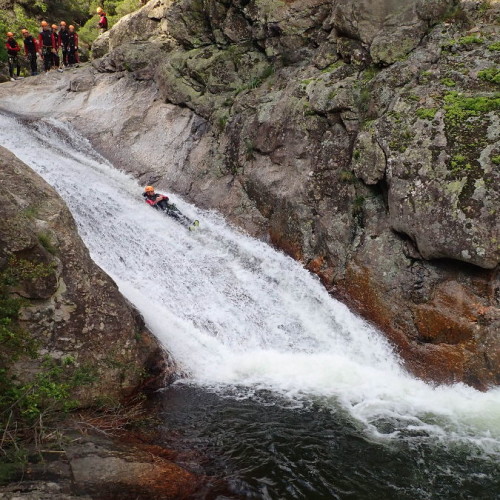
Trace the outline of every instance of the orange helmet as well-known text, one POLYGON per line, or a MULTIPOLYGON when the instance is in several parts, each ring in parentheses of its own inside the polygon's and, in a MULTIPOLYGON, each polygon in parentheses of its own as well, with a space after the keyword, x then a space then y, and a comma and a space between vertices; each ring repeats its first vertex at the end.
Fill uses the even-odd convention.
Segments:
POLYGON ((51 27, 53 29, 58 29, 58 26, 56 24, 52 24, 51 27))
POLYGON ((48 26, 48 23, 46 21, 42 21, 41 24, 42 27, 44 27, 48 26))
POLYGON ((15 35, 11 32, 7 32, 7 37, 12 37, 15 35))
POLYGON ((75 28, 73 25, 69 25, 69 29, 72 30, 76 29, 75 28))
POLYGON ((60 21, 60 26, 66 26, 66 22, 64 21, 60 21))
POLYGON ((96 12, 100 14, 101 13, 103 12, 103 9, 100 7, 99 6, 96 10, 96 12))
POLYGON ((146 191, 144 192, 154 192, 154 187, 152 186, 146 186, 144 190, 146 191))
POLYGON ((24 36, 24 34, 29 34, 29 31, 26 29, 22 29, 21 32, 24 36))

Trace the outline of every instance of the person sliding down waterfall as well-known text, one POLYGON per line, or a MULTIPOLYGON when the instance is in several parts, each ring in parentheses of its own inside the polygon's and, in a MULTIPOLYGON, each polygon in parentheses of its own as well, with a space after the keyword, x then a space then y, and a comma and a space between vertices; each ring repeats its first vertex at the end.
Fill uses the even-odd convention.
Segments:
POLYGON ((147 204, 157 209, 162 211, 167 215, 177 220, 188 228, 190 231, 196 229, 199 225, 199 221, 195 220, 191 223, 189 219, 179 211, 175 205, 170 203, 168 196, 157 193, 156 194, 153 186, 146 186, 143 195, 147 204))

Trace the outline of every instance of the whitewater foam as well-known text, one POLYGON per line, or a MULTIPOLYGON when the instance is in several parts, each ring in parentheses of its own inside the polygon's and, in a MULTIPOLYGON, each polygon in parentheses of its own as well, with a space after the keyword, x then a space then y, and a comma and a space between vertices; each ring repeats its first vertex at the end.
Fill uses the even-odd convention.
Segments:
POLYGON ((122 292, 144 315, 147 325, 172 353, 189 382, 222 390, 229 387, 267 388, 295 398, 318 398, 327 404, 333 400, 340 404, 375 437, 392 437, 417 431, 433 435, 438 439, 463 440, 479 445, 489 453, 500 453, 500 388, 483 393, 461 384, 435 387, 414 378, 407 373, 385 339, 369 325, 329 296, 317 279, 292 260, 263 243, 234 230, 217 214, 201 211, 177 197, 171 196, 184 214, 202 220, 202 230, 192 234, 174 221, 152 210, 143 203, 140 188, 134 180, 113 167, 67 124, 51 120, 25 122, 8 115, 0 115, 0 143, 29 165, 57 189, 72 211, 82 237, 95 261, 116 280, 122 292))

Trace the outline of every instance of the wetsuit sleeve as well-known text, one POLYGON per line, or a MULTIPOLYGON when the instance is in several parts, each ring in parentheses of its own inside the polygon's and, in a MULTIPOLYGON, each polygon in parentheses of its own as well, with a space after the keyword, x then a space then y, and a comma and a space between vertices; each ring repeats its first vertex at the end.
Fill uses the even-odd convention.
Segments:
POLYGON ((18 52, 20 49, 19 45, 15 44, 17 45, 13 46, 7 41, 5 45, 5 46, 7 50, 13 52, 11 51, 18 52))
POLYGON ((57 50, 57 47, 55 37, 53 33, 51 34, 52 48, 55 50, 57 50))
POLYGON ((145 200, 148 205, 154 206, 155 202, 153 200, 147 199, 145 200))

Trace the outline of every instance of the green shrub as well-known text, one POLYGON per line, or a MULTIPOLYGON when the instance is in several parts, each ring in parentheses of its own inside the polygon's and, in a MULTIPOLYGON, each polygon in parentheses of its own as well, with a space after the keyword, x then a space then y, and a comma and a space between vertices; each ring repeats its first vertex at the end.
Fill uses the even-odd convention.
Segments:
POLYGON ((489 50, 494 51, 500 51, 500 42, 496 42, 494 43, 489 45, 488 48, 489 50))
POLYGON ((90 46, 95 40, 99 36, 100 32, 98 27, 99 17, 96 13, 96 10, 98 6, 102 7, 106 13, 108 21, 108 28, 110 29, 121 18, 126 15, 139 9, 142 5, 139 0, 109 0, 99 1, 93 0, 90 4, 89 12, 92 16, 82 27, 79 31, 79 36, 84 43, 90 46))
MULTIPOLYGON (((3 38, 5 36, 6 32, 11 31, 15 34, 15 38, 20 47, 23 47, 23 40, 21 34, 21 29, 28 29, 31 33, 36 35, 38 31, 38 22, 34 19, 29 18, 26 14, 25 10, 17 4, 12 11, 4 10, 0 11, 0 32, 3 38)), ((0 61, 7 61, 7 52, 5 47, 5 43, 0 43, 0 61)))

